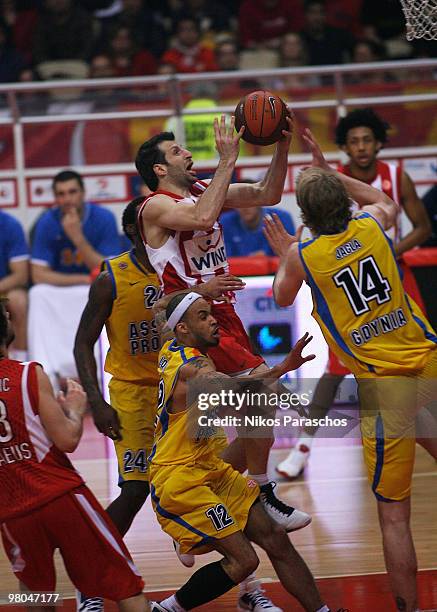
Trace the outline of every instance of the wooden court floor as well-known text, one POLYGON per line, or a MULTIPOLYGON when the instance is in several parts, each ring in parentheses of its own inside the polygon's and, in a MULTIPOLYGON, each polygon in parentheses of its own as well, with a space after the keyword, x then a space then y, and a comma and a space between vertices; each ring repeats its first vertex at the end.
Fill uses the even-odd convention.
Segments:
MULTIPOLYGON (((322 594, 333 610, 342 607, 354 612, 390 612, 395 610, 390 595, 385 571, 375 503, 364 474, 361 449, 358 440, 322 440, 315 443, 310 464, 299 479, 290 483, 278 478, 278 492, 284 500, 305 510, 313 516, 313 524, 291 536, 293 543, 305 559, 318 581, 322 594)), ((419 605, 424 610, 437 609, 437 463, 418 446, 413 481, 412 524, 419 565, 419 605)), ((191 575, 192 570, 184 568, 178 561, 174 553, 171 541, 161 530, 148 501, 136 519, 125 540, 132 555, 146 582, 146 590, 159 597, 176 589, 191 575)), ((102 437, 88 426, 83 441, 73 457, 76 466, 103 505, 107 505, 114 487, 109 484, 110 463, 105 457, 105 447, 102 437)), ((262 580, 264 587, 285 612, 292 612, 301 609, 280 586, 265 554, 257 548, 260 560, 257 576, 262 580)), ((2 549, 0 555, 0 600, 8 593, 16 591, 17 585, 2 549)), ((207 612, 227 612, 236 609, 237 591, 228 594, 213 604, 198 609, 207 612)), ((72 597, 75 592, 61 563, 58 559, 58 589, 66 599, 72 597)), ((286 448, 276 448, 271 452, 270 473, 274 479, 274 465, 287 455, 286 448)), ((197 558, 195 568, 218 558, 214 553, 197 558)), ((73 601, 64 603, 66 612, 74 609, 73 601)), ((113 605, 108 603, 107 610, 113 609, 113 605)), ((84 550, 84 563, 87 556, 84 550)))

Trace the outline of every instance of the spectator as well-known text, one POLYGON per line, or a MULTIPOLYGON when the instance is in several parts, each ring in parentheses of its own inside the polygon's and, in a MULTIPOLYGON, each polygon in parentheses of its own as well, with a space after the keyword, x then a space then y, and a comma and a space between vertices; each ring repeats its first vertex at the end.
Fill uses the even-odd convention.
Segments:
MULTIPOLYGON (((43 114, 46 112, 49 101, 49 93, 46 91, 22 91, 17 96, 17 101, 20 112, 24 115, 35 114, 43 114)), ((19 82, 24 83, 32 83, 40 80, 40 75, 33 69, 28 67, 21 70, 18 79, 19 82)))
POLYGON ((4 21, 0 20, 0 83, 14 82, 18 81, 20 73, 25 68, 25 61, 23 57, 12 45, 11 32, 4 21))
POLYGON ((239 70, 240 56, 238 47, 235 41, 231 38, 227 38, 216 44, 215 51, 215 60, 217 65, 217 69, 221 71, 232 71, 239 70))
MULTIPOLYGON (((240 62, 241 56, 238 45, 233 38, 227 37, 216 44, 215 51, 215 57, 218 71, 238 71, 240 68, 240 62)), ((241 97, 241 94, 246 91, 249 92, 260 88, 260 83, 252 78, 244 78, 246 79, 227 80, 217 81, 218 89, 216 93, 216 97, 221 99, 234 97, 241 97)))
POLYGON ((290 31, 297 31, 303 27, 303 10, 301 0, 295 0, 291 2, 288 0, 243 0, 240 7, 239 14, 239 29, 241 46, 245 49, 266 48, 277 49, 281 36, 290 31))
POLYGON ((324 0, 307 0, 305 7, 305 26, 301 33, 307 47, 309 56, 309 63, 312 65, 319 65, 340 64, 350 59, 354 40, 351 34, 346 30, 332 27, 327 24, 327 20, 326 9, 324 0))
POLYGON ((407 41, 405 35, 405 19, 402 10, 401 3, 397 0, 363 0, 361 15, 361 19, 363 26, 363 33, 366 38, 371 38, 380 42, 384 41, 389 58, 394 59, 407 58, 412 55, 412 44, 407 41))
MULTIPOLYGON (((223 229, 226 252, 228 257, 232 257, 256 255, 262 255, 273 256, 274 254, 263 232, 263 220, 266 214, 272 214, 270 209, 253 207, 251 208, 240 208, 225 214, 221 217, 221 222, 223 229)), ((277 214, 289 233, 294 235, 295 231, 295 227, 292 219, 289 213, 280 209, 276 209, 273 211, 277 214)))
POLYGON ((109 36, 107 47, 107 54, 111 60, 116 76, 138 76, 156 74, 157 70, 157 63, 155 57, 148 51, 144 49, 140 49, 138 42, 135 38, 134 32, 128 27, 123 25, 115 25, 109 36))
POLYGON ((125 26, 131 31, 140 48, 147 49, 158 60, 166 49, 168 41, 168 35, 161 12, 150 6, 150 1, 146 2, 142 0, 122 0, 118 3, 121 9, 114 14, 110 12, 109 16, 99 17, 102 28, 100 38, 100 47, 104 46, 104 43, 108 38, 115 26, 125 26))
POLYGON ((422 247, 437 247, 437 185, 434 185, 431 189, 426 192, 422 199, 424 205, 428 215, 432 230, 432 234, 425 242, 420 245, 422 247))
POLYGON ((217 69, 213 51, 200 43, 200 28, 196 19, 189 17, 185 17, 177 21, 174 41, 170 48, 165 52, 162 58, 162 62, 173 65, 178 73, 183 73, 213 71, 217 69))
MULTIPOLYGON (((374 40, 366 39, 360 39, 355 42, 352 53, 352 63, 363 63, 380 62, 386 60, 386 54, 384 45, 374 40)), ((393 76, 389 73, 384 71, 370 70, 365 71, 359 71, 349 74, 347 80, 351 84, 379 84, 393 81, 393 76)))
POLYGON ((44 5, 45 9, 41 14, 37 23, 34 37, 33 56, 35 64, 47 61, 72 59, 87 60, 91 56, 91 52, 94 46, 95 34, 95 23, 91 15, 71 0, 45 0, 44 5))
POLYGON ((82 176, 72 170, 65 170, 54 176, 53 189, 56 206, 43 214, 36 224, 31 252, 31 265, 32 279, 35 284, 44 283, 60 286, 68 286, 89 283, 89 273, 106 257, 116 255, 121 251, 115 218, 111 212, 93 204, 84 201, 85 192, 82 176))
POLYGON ((31 2, 19 2, 16 0, 3 0, 1 4, 1 15, 5 23, 10 30, 13 45, 23 58, 28 65, 32 60, 31 45, 28 44, 32 37, 38 17, 38 13, 37 8, 31 5, 31 2))
MULTIPOLYGON (((299 33, 290 32, 284 35, 281 39, 279 49, 279 67, 286 68, 308 66, 309 62, 308 57, 308 52, 304 41, 299 33)), ((274 86, 280 89, 296 89, 310 87, 316 87, 320 85, 320 78, 316 75, 307 75, 292 74, 279 77, 274 86)))
POLYGON ((363 0, 329 0, 326 6, 327 12, 327 21, 329 25, 337 28, 346 29, 354 35, 358 37, 362 35, 362 25, 360 19, 361 9, 363 0))
POLYGON ((0 296, 8 299, 7 307, 15 330, 15 338, 12 345, 13 353, 13 358, 24 362, 27 358, 27 287, 29 279, 29 251, 21 224, 12 216, 0 210, 0 296))
POLYGON ((173 12, 172 19, 173 25, 185 17, 189 17, 194 18, 198 21, 203 42, 211 46, 217 34, 230 33, 236 30, 236 20, 233 19, 231 12, 220 0, 186 0, 181 5, 179 9, 173 12))
POLYGON ((116 76, 115 70, 110 57, 107 55, 102 53, 96 55, 91 59, 90 64, 90 69, 89 78, 112 78, 116 76))

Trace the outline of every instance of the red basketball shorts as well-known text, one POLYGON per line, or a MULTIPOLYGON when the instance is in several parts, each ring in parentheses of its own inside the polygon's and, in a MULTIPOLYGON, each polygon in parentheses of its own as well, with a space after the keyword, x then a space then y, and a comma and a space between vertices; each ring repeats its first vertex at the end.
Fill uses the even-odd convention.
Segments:
POLYGON ((88 488, 83 485, 24 516, 10 519, 1 524, 1 534, 5 550, 16 576, 31 591, 54 591, 56 586, 56 577, 53 557, 55 549, 59 548, 67 571, 73 583, 78 590, 90 597, 100 596, 115 601, 126 599, 142 592, 144 584, 119 533, 103 509, 88 488))
POLYGON ((212 305, 212 314, 219 324, 220 330, 220 341, 218 346, 210 349, 207 354, 212 358, 218 371, 229 375, 234 376, 255 368, 264 363, 264 359, 259 355, 254 354, 249 338, 240 319, 236 313, 233 304, 224 304, 212 305))

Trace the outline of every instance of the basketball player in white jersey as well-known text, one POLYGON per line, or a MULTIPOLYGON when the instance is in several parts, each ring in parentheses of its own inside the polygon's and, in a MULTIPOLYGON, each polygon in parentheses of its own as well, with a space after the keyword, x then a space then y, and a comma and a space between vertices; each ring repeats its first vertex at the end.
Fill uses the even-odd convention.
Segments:
MULTIPOLYGON (((430 236, 431 228, 424 206, 419 198, 411 178, 399 166, 379 160, 378 153, 387 141, 387 131, 390 126, 369 107, 352 111, 339 121, 336 128, 336 142, 349 158, 349 163, 338 168, 340 172, 371 185, 384 193, 397 203, 399 208, 396 222, 386 233, 392 240, 396 255, 400 257, 403 252, 421 244, 430 236), (412 230, 402 237, 400 220, 402 209, 412 225, 412 230)), ((327 369, 317 384, 309 411, 312 419, 323 418, 330 409, 339 386, 346 375, 351 374, 348 370, 330 350, 327 369)), ((318 427, 309 427, 304 429, 296 445, 285 460, 278 464, 277 471, 282 475, 289 478, 295 478, 301 473, 308 461, 313 440, 318 427)), ((404 268, 404 286, 419 305, 424 306, 411 272, 404 268)))
MULTIPOLYGON (((218 218, 224 207, 234 208, 272 205, 280 203, 287 171, 288 155, 292 133, 292 119, 287 118, 289 130, 284 130, 264 179, 254 184, 230 184, 238 156, 243 128, 237 133, 234 128, 234 116, 227 126, 224 115, 213 123, 219 163, 211 181, 198 181, 191 153, 176 141, 172 133, 160 133, 140 146, 136 159, 137 170, 152 192, 145 200, 139 212, 139 225, 149 260, 159 276, 165 295, 203 283, 215 276, 227 273, 229 269, 224 246, 222 231, 218 218)), ((239 438, 226 449, 225 460, 242 472, 247 466, 250 475, 261 486, 261 497, 268 512, 289 532, 307 526, 312 519, 308 515, 280 502, 274 494, 274 484, 267 479, 267 462, 273 438, 253 438, 247 441, 239 438)), ((229 375, 237 375, 267 368, 262 357, 253 353, 248 337, 232 303, 213 304, 213 313, 220 326, 220 344, 208 353, 219 371, 229 375)))

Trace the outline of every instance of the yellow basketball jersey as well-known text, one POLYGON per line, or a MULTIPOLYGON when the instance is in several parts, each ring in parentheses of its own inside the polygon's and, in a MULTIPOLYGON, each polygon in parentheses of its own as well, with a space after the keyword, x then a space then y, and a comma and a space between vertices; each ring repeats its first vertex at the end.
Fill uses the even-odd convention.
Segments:
POLYGON ((437 336, 419 308, 403 289, 400 274, 391 244, 379 223, 369 213, 363 213, 350 221, 345 232, 332 235, 320 235, 299 245, 300 254, 312 292, 313 302, 313 316, 318 322, 329 346, 344 364, 357 376, 366 375, 373 372, 378 375, 399 375, 422 369, 437 346, 437 336))
POLYGON ((104 261, 103 269, 108 271, 112 280, 114 301, 111 314, 105 323, 110 347, 105 360, 105 370, 119 380, 144 384, 156 384, 158 380, 157 364, 160 341, 153 315, 152 306, 160 296, 160 287, 157 275, 153 272, 147 271, 138 261, 133 250, 104 261))
POLYGON ((184 465, 195 462, 205 462, 215 461, 218 450, 224 448, 216 446, 223 440, 224 433, 221 428, 210 428, 209 432, 203 431, 201 436, 196 437, 196 422, 197 412, 192 411, 189 406, 185 411, 172 414, 168 411, 169 405, 178 377, 180 368, 187 363, 195 360, 203 354, 195 348, 179 346, 174 339, 164 344, 159 355, 158 371, 160 375, 157 422, 155 432, 154 446, 149 459, 153 464, 162 465, 184 465), (192 419, 189 423, 188 419, 192 419))

